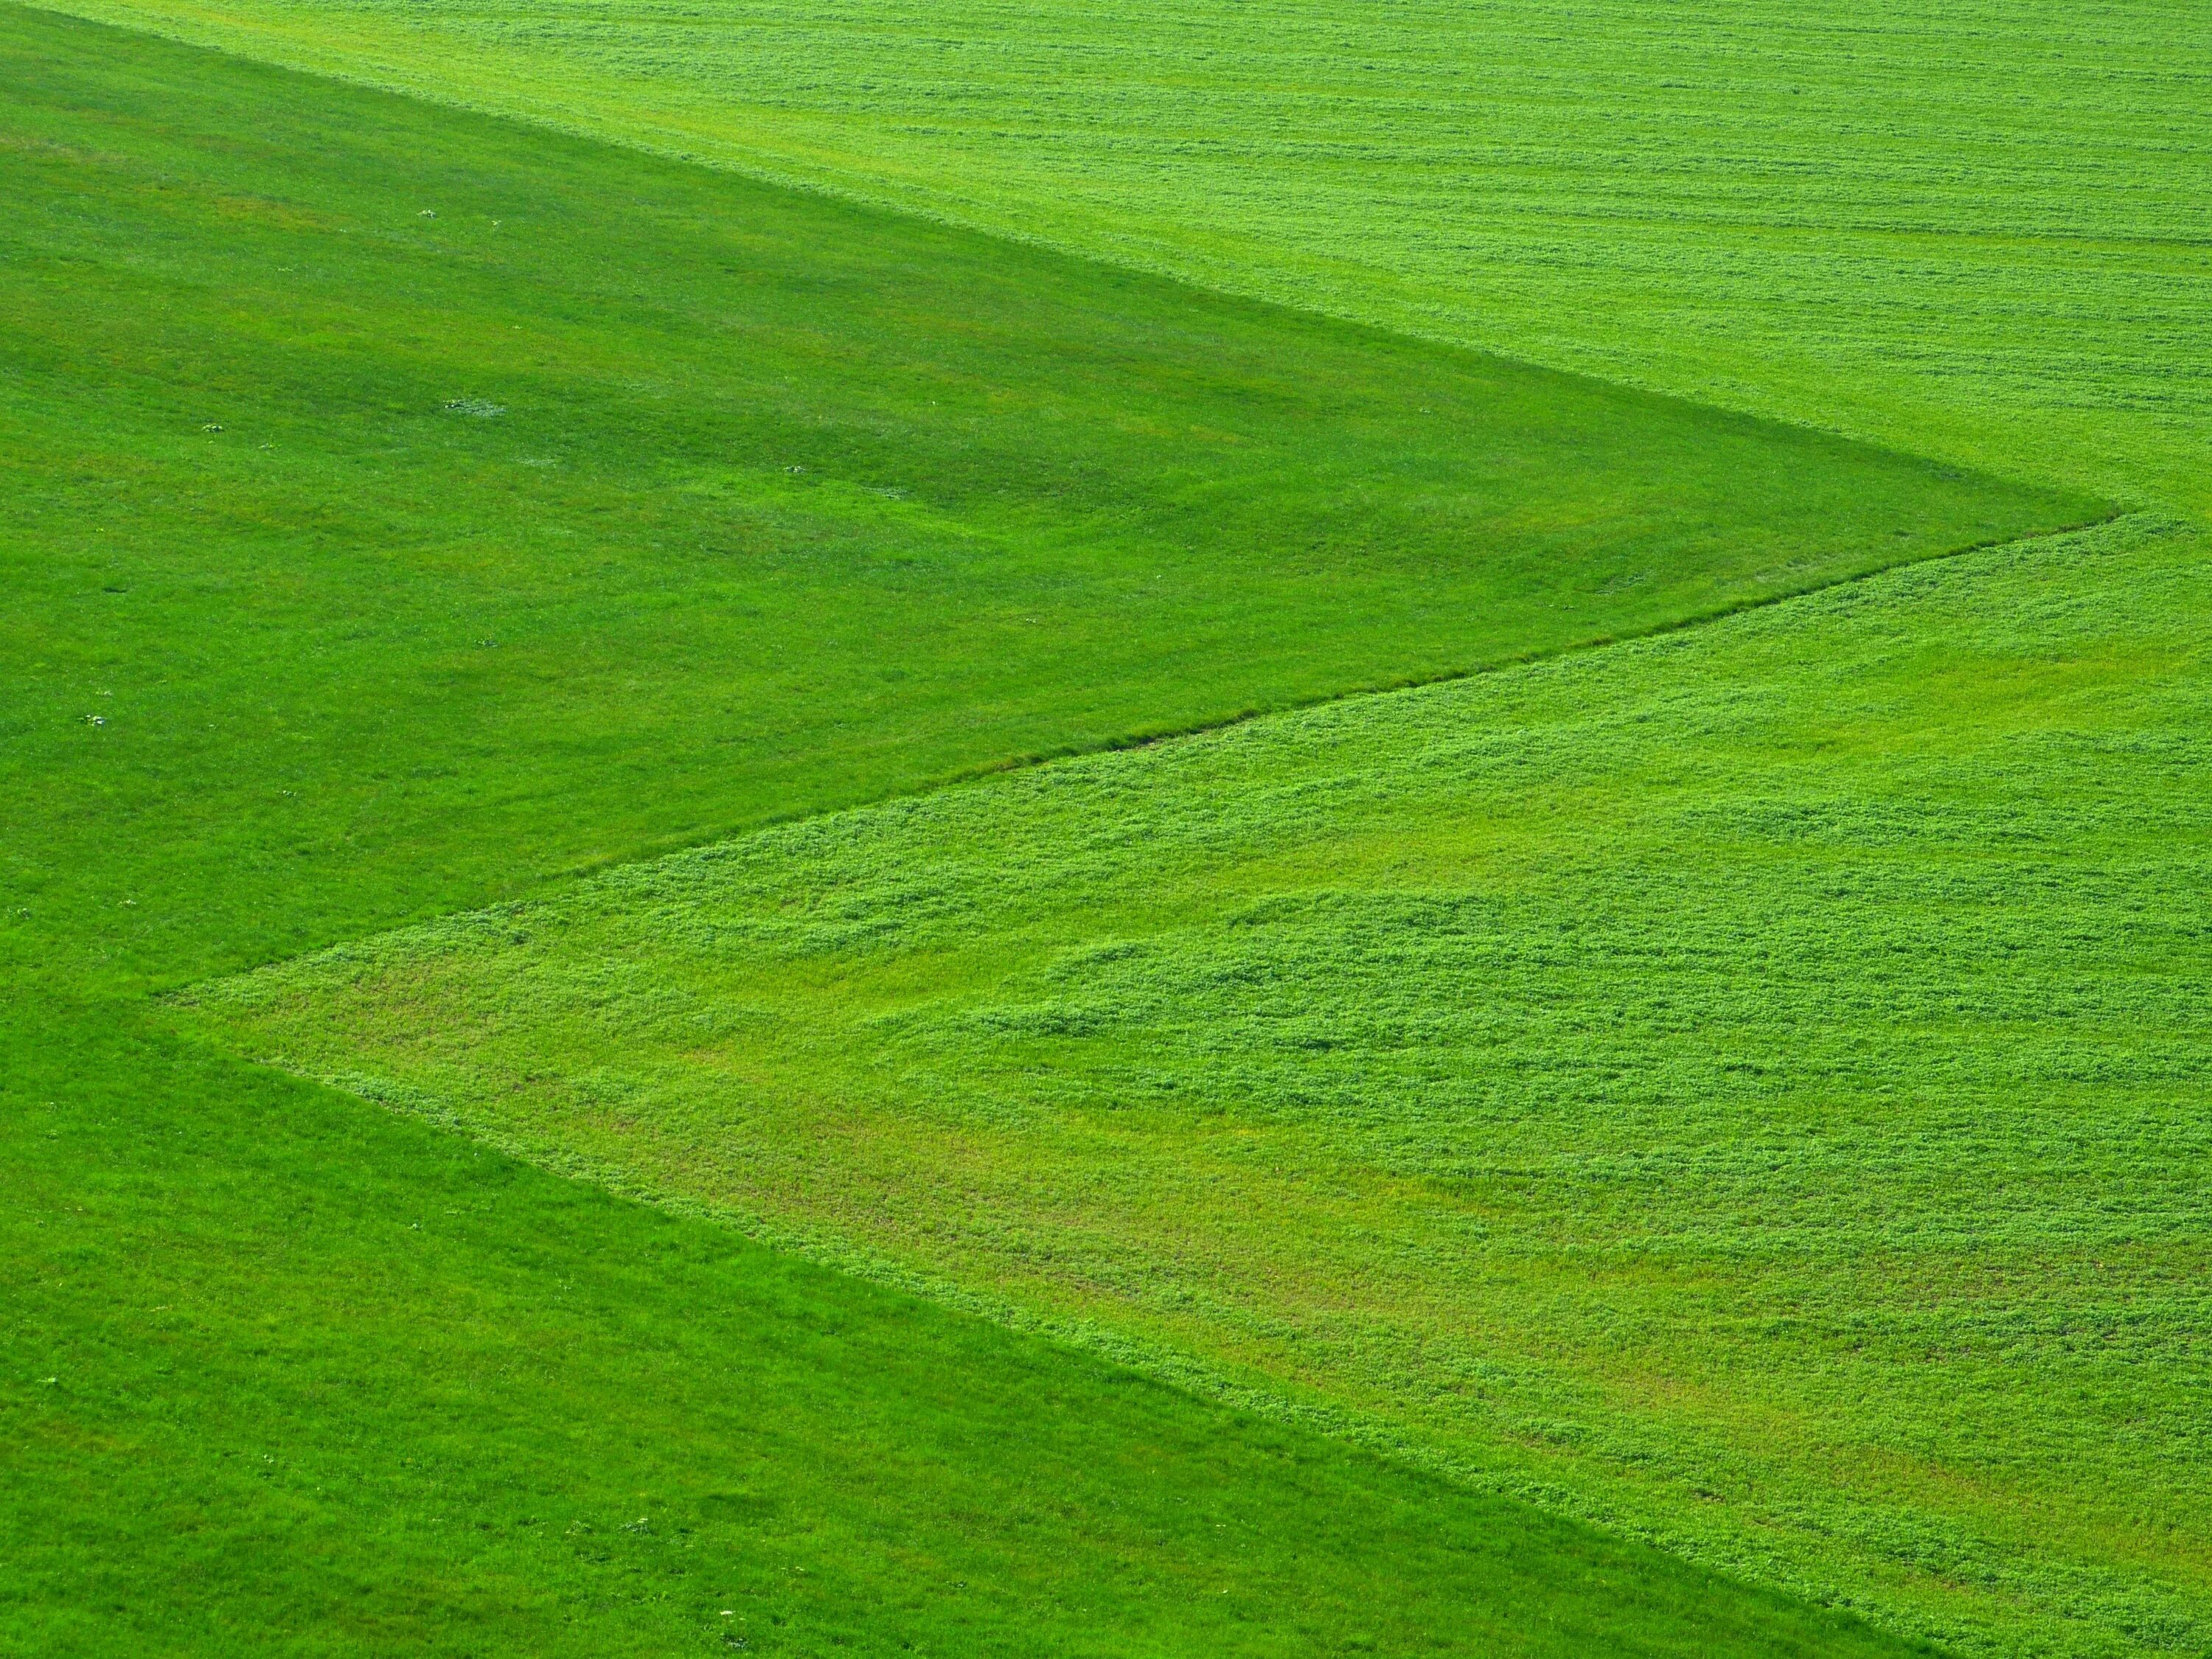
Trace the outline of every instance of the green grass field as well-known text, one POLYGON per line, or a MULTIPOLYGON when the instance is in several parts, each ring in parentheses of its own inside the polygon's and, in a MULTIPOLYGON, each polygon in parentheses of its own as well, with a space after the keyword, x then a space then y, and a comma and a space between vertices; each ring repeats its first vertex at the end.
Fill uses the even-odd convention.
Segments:
POLYGON ((708 1222, 665 1218, 394 1116, 168 1040, 113 1004, 72 1010, 49 1003, 6 1010, 0 1139, 9 1179, 1 1285, 1 1645, 12 1653, 898 1654, 1301 1656, 1316 1652, 1902 1655, 1904 1644, 1512 1503, 1482 1497, 896 1293, 769 1253, 708 1222))
POLYGON ((617 151, 110 36, 59 54, 53 24, 11 52, 9 398, 9 787, 41 778, 41 820, 125 843, 127 857, 88 860, 53 834, 9 837, 27 949, 61 934, 174 972, 214 916, 247 959, 605 857, 917 787, 964 772, 1644 630, 1893 562, 2101 514, 2104 505, 1194 291, 617 151), (400 886, 327 873, 368 858, 400 886))
POLYGON ((1699 0, 1656 11, 1639 0, 1411 0, 1381 9, 1332 0, 1209 0, 1100 11, 1045 0, 890 0, 804 6, 765 0, 628 0, 617 15, 580 0, 426 0, 401 9, 322 0, 73 0, 68 9, 140 22, 239 50, 787 178, 1405 330, 1638 381, 2030 477, 2212 505, 2201 456, 2212 421, 2212 258, 2200 206, 2212 191, 2212 43, 2192 7, 2135 0, 2089 10, 2044 0, 1699 0))
POLYGON ((73 0, 94 22, 0 10, 0 521, 4 1015, 0 1644, 35 1651, 1842 1652, 2167 1653, 2212 1644, 2212 1453, 2205 1444, 2205 554, 2212 58, 2171 9, 1463 6, 814 7, 73 0))
POLYGON ((2097 506, 1420 346, 19 10, 7 14, 8 957, 8 1644, 33 1650, 722 1650, 1160 1651, 1892 1650, 1833 1616, 1257 1419, 568 1184, 163 1035, 146 994, 706 831, 914 787, 950 773, 1656 625, 2097 506))
POLYGON ((2211 578, 2184 539, 2132 526, 1929 566, 1649 644, 1302 714, 768 833, 231 981, 205 1001, 253 1052, 399 1107, 449 1115, 503 1147, 889 1260, 1038 1314, 1091 1321, 1355 1416, 1409 1443, 1757 1574, 2017 1652, 2153 1634, 2190 1651, 2212 1636, 2212 1447, 2203 1437, 2212 1058, 2212 824, 2195 784, 2212 761, 2211 578))

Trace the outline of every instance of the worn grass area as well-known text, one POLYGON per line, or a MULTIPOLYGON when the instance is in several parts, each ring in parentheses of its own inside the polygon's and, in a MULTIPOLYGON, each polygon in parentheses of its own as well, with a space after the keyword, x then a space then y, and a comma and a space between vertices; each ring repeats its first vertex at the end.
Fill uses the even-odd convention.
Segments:
POLYGON ((34 13, 0 13, 0 1650, 27 1653, 1124 1653, 1898 1651, 1848 1620, 1236 1413, 550 1176, 348 1097, 237 1064, 149 1025, 148 991, 516 889, 571 864, 915 784, 948 771, 1654 620, 1651 595, 1724 602, 1808 574, 1738 580, 1712 505, 1792 514, 1840 560, 1910 551, 1888 518, 1853 544, 1759 475, 1891 507, 2027 508, 2028 494, 1691 410, 1672 416, 1687 495, 1606 495, 1656 405, 445 112, 34 13), (1449 428, 1396 395, 1416 385, 1448 393, 1449 428), (1587 445, 1595 493, 1557 494, 1587 445), (1301 456, 1334 493, 1297 495, 1301 456))
POLYGON ((2212 691, 2203 623, 2212 601, 2203 542, 2176 525, 2128 525, 1921 567, 1683 635, 1042 770, 758 836, 228 981, 198 1001, 248 1051, 403 1108, 437 1109, 511 1150, 879 1260, 1042 1317, 1089 1322, 1340 1412, 1372 1431, 1753 1573, 2002 1652, 2194 1651, 2212 1638, 2212 1443, 2206 1437, 2211 1071, 2212 691))
POLYGON ((2212 39, 2194 7, 2136 0, 2089 9, 2048 0, 1410 0, 1382 8, 1335 0, 1189 0, 1103 9, 1054 0, 425 0, 401 8, 335 0, 70 0, 70 9, 143 21, 228 46, 812 182, 1304 304, 1854 432, 1962 460, 2212 507, 2202 459, 2212 437, 2212 254, 2201 207, 2212 195, 2212 39))

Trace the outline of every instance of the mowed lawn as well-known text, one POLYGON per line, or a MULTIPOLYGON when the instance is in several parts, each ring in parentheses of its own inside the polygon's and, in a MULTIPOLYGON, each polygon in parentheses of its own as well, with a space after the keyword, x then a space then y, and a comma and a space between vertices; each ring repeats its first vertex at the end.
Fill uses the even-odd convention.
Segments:
POLYGON ((0 1060, 1 1644, 33 1651, 955 1652, 1896 1651, 1896 1644, 1836 1615, 780 1255, 708 1222, 665 1216, 172 1035, 149 994, 373 928, 525 890, 557 872, 1000 763, 1664 624, 1881 562, 2103 511, 2100 504, 1444 353, 31 12, 1 12, 0 559, 4 561, 0 1060))
POLYGON ((450 1122, 527 1157, 884 1263, 1037 1320, 1075 1320, 1340 1416, 1374 1436, 1665 1539, 1684 1552, 1998 1653, 2192 1651, 2212 1637, 2212 1452, 2204 1434, 2212 1271, 2212 565, 2185 526, 2144 519, 1923 566, 1677 634, 1457 683, 1346 702, 781 829, 235 979, 191 999, 242 1051, 450 1122))

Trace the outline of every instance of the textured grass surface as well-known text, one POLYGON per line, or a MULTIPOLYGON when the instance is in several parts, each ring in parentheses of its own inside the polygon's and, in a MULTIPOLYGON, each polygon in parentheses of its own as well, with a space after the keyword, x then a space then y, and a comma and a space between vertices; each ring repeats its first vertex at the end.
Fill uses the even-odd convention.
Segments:
MULTIPOLYGON (((1266 678, 1317 688, 1359 632, 1387 654, 1408 644, 1406 613, 1320 619, 1353 568, 1433 586, 1449 557, 1237 563, 1181 541, 1200 526, 1260 546, 1270 511, 1337 550, 1385 528, 1401 552, 1445 471, 1385 481, 1326 526, 1276 489, 1284 450, 1243 470, 1188 427, 1237 374, 1312 456, 1426 453, 1374 392, 1433 372, 1437 354, 1036 258, 36 14, 0 9, 0 1649, 13 1653, 1195 1653, 1898 1651, 1847 1621, 1049 1348, 593 1193, 331 1091, 298 1086, 149 1029, 147 990, 515 888, 570 862, 915 782, 951 767, 1239 706, 1266 678), (1342 382, 1254 380, 1280 354, 1358 369, 1342 382), (1167 571, 1179 581, 1157 601, 1121 589, 1167 571)), ((1722 444, 1844 452, 1686 414, 1722 444)), ((1504 625, 1461 588, 1453 638, 1504 625)), ((1455 393, 1483 401, 1503 383, 1458 359, 1455 393)))
MULTIPOLYGON (((1031 815, 1067 846, 975 830, 978 892, 881 881, 869 848, 819 845, 854 875, 853 927, 764 986, 744 976, 793 940, 771 925, 651 943, 684 969, 664 1006, 498 955, 481 995, 571 1043, 563 1071, 502 1103, 472 1100, 447 1055, 393 1054, 538 1155, 758 1212, 727 1153, 748 1135, 782 1161, 780 1219, 1031 1308, 1109 1322, 1376 1431, 1765 1575, 2009 1650, 2187 1650, 2203 1646, 2199 538, 2077 544, 2025 589, 1953 591, 1932 569, 1835 662, 1810 635, 1743 678, 1652 694, 1650 726, 1680 732, 1796 699, 1764 748, 1749 738, 1649 763, 1571 691, 1533 726, 1505 680, 1392 703, 1481 708, 1495 741, 1442 793, 1394 744, 1426 732, 1346 727, 1352 780, 1308 800, 1295 764, 1113 830, 1079 811, 1031 815), (790 1022, 828 1012, 836 1036, 800 1042, 790 1022), (1069 891, 1040 899, 1030 871, 1064 868, 1069 891)), ((106 6, 107 14, 2202 519, 2207 245, 2192 204, 2209 193, 2205 44, 2187 9, 1514 6, 1069 8, 106 6)), ((21 528, 36 605, 10 878, 37 879, 9 968, 63 963, 119 993, 514 888, 535 872, 757 816, 741 769, 683 765, 682 662, 634 616, 623 677, 567 678, 612 610, 580 584, 568 631, 534 611, 532 674, 490 672, 474 641, 483 586, 459 586, 349 665, 344 633, 373 563, 314 592, 314 571, 263 561, 181 603, 131 565, 300 501, 358 493, 405 532, 387 467, 228 475, 160 380, 115 374, 146 347, 113 270, 187 301, 173 226, 220 231, 215 368, 279 320, 340 347, 366 315, 314 283, 244 283, 271 197, 240 111, 215 155, 176 143, 182 82, 100 115, 101 163, 185 191, 145 220, 39 146, 7 177, 49 187, 49 232, 76 263, 9 288, 32 349, 10 367, 11 453, 69 458, 21 528), (238 657, 236 616, 347 607, 345 623, 238 657), (572 747, 546 741, 603 695, 623 712, 572 747), (82 728, 126 669, 142 718, 82 728), (165 609, 118 624, 76 576, 165 609), (106 365, 40 343, 114 331, 106 365), (214 721, 222 744, 195 759, 185 735, 214 721)), ((644 440, 587 493, 515 491, 527 407, 479 380, 514 362, 463 331, 362 331, 394 376, 286 426, 268 377, 204 376, 313 463, 442 452, 415 477, 450 568, 508 532, 501 500, 623 526, 626 570, 695 620, 651 544, 673 368, 623 380, 655 326, 697 334, 682 289, 600 283, 633 243, 665 261, 681 213, 602 230, 561 279, 588 300, 532 389, 607 452, 644 440), (375 433, 363 411, 386 391, 438 409, 375 433)), ((518 271, 492 264, 483 221, 382 191, 447 131, 424 117, 394 159, 349 156, 376 218, 379 280, 441 317, 514 322, 518 271)), ((175 1382, 106 1334, 75 1352, 108 1415, 58 1415, 58 1443, 96 1446, 84 1502, 52 1523, 112 1512, 138 1445, 192 1438, 175 1382)), ((100 1277, 158 1275, 179 1190, 153 1152, 114 1232, 40 1255, 28 1241, 21 1301, 54 1290, 57 1331, 101 1327, 100 1277)), ((233 1239, 312 1209, 330 1180, 288 1114, 357 1131, 326 1096, 293 1092, 211 1142, 210 1168, 270 1170, 209 1223, 233 1239)), ((249 1086, 134 1073, 91 1039, 136 1015, 53 1004, 22 1028, 21 1054, 114 1075, 158 1132, 249 1086)), ((443 1495, 329 1498, 325 1568, 300 1583, 388 1571, 417 1607, 458 1599, 393 1540, 451 1510, 443 1495)), ((380 1257, 301 1255, 296 1289, 207 1280, 210 1316, 335 1306, 380 1257)), ((783 546, 881 546, 896 501, 767 498, 783 546)), ((647 1628, 604 1563, 566 1564, 545 1583, 585 1648, 647 1628)), ((449 1441, 491 1491, 521 1463, 495 1398, 449 1441)), ((439 1409, 440 1349, 364 1419, 371 1446, 439 1409)), ((1260 737, 1209 739, 1097 787, 1109 806, 1260 737)), ((110 1165, 121 1133, 88 1091, 64 1194, 110 1165)), ((896 787, 903 738, 879 744, 814 804, 896 787)), ((622 1339, 572 1376, 585 1412, 620 1399, 622 1339)), ((911 775, 1056 744, 999 726, 911 775)), ((401 993, 364 1005, 374 1033, 408 1035, 401 993)), ((349 1046, 301 1006, 301 1054, 349 1046)))
POLYGON ((605 857, 909 789, 971 769, 1643 629, 1883 563, 2099 514, 2095 503, 1243 303, 636 155, 58 21, 19 24, 8 59, 6 514, 3 787, 40 793, 4 854, 25 944, 95 936, 163 963, 227 928, 247 954, 308 936, 389 917, 390 892, 330 874, 367 856, 428 905, 605 857))
POLYGON ((335 0, 75 0, 71 9, 143 21, 231 46, 794 177, 1324 308, 1882 438, 1913 449, 2204 507, 2212 415, 2212 253, 2200 204, 2212 198, 2212 40, 2189 4, 1917 0, 1705 0, 1656 9, 1638 0, 1413 0, 1381 9, 1330 0, 1212 0, 1102 9, 1041 0, 781 4, 771 0, 427 0, 402 8, 335 0))
POLYGON ((1030 1656, 1588 1653, 1899 1656, 1899 1643, 1510 1503, 1484 1498, 967 1317, 748 1245, 722 1225, 669 1218, 518 1164, 462 1139, 176 1043, 105 1007, 74 1021, 11 1000, 0 1017, 0 1151, 9 1173, 0 1240, 0 1645, 16 1654, 968 1654, 1030 1656))
POLYGON ((1091 1321, 1343 1413, 1384 1435, 1751 1572, 2005 1652, 2196 1651, 2212 1638, 2212 1444, 2205 1437, 2212 943, 2199 900, 2212 876, 2204 548, 2185 530, 2135 524, 1910 570, 1663 639, 1040 771, 763 835, 230 981, 203 1003, 252 1051, 398 1106, 447 1114, 503 1146, 1002 1299, 1033 1316, 1091 1321))

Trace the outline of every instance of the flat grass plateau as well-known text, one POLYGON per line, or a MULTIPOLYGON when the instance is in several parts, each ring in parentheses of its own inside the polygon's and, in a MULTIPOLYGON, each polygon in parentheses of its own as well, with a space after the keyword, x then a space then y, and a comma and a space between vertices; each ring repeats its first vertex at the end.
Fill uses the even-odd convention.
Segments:
POLYGON ((472 1650, 718 1640, 702 1559, 742 1575, 749 1640, 1094 1651, 1877 1647, 1889 1638, 1753 1583, 1989 1652, 2195 1652, 2212 1638, 2205 1396, 2204 484, 2212 66, 2185 14, 2153 8, 1490 7, 642 6, 88 3, 78 10, 538 124, 535 133, 11 12, 9 537, 20 552, 8 840, 15 1135, 36 1188, 14 1259, 35 1566, 16 1615, 96 1647, 148 1578, 211 1632, 310 1614, 472 1650), (544 877, 1003 765, 1658 630, 1887 566, 2105 517, 2122 522, 1929 563, 1683 633, 842 813, 531 895, 544 877), (1266 1407, 1275 1427, 742 1243, 716 1218, 1266 1407), (774 1460, 742 1484, 700 1474, 763 1429, 708 1379, 745 1329, 744 1397, 781 1403, 774 1460), (460 1192, 431 1258, 391 1248, 429 1181, 460 1192), (1732 416, 1464 353, 1472 345, 1728 405, 1732 416), (532 1170, 535 1163, 705 1215, 654 1215, 532 1170), (102 1606, 62 1595, 92 1558, 118 1564, 102 1606), (376 1103, 224 1060, 204 1035, 376 1103), (159 1458, 179 1510, 122 1498, 159 1458), (818 187, 795 197, 638 150, 818 187), (614 1538, 628 1491, 679 1494, 614 1538), (595 1532, 536 1530, 553 1500, 595 1532))

